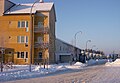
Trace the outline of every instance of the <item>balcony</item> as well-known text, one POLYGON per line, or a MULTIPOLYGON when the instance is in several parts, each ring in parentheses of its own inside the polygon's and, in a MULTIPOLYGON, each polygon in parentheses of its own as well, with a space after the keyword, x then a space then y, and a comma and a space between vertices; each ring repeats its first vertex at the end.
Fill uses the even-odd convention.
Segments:
POLYGON ((47 27, 35 25, 34 30, 35 33, 40 33, 47 34, 49 32, 49 28, 47 27))
POLYGON ((35 42, 34 47, 36 48, 47 49, 49 47, 49 43, 44 43, 46 42, 43 43, 35 42))

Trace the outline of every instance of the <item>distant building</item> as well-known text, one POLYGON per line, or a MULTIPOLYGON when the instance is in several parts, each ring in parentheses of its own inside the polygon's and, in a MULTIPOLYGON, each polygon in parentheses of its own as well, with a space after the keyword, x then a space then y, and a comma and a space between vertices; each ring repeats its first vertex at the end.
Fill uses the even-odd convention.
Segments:
MULTIPOLYGON (((0 43, 0 47, 9 48, 14 49, 14 54, 12 55, 13 59, 14 60, 10 60, 16 64, 29 64, 30 62, 30 57, 32 54, 32 63, 35 63, 47 61, 51 63, 54 63, 55 61, 55 28, 56 16, 55 11, 54 4, 50 2, 48 3, 43 2, 39 2, 35 3, 33 7, 32 7, 33 3, 21 4, 14 4, 16 3, 9 1, 11 0, 0 0, 0 42, 4 42, 4 46, 3 43, 0 43), (31 10, 31 7, 32 8, 32 12, 31 10), (31 51, 32 48, 32 53, 31 51), (34 28, 31 28, 32 27, 34 28)), ((4 62, 8 60, 10 58, 6 58, 6 60, 4 60, 4 62)), ((12 52, 7 52, 10 53, 12 52)))
MULTIPOLYGON (((59 63, 59 62, 62 63, 74 61, 76 62, 77 61, 82 61, 81 58, 82 60, 81 56, 82 58, 81 49, 74 46, 59 39, 56 39, 55 43, 56 41, 56 53, 55 51, 56 57, 56 62, 59 63)), ((84 56, 83 55, 83 57, 84 57, 84 56)))

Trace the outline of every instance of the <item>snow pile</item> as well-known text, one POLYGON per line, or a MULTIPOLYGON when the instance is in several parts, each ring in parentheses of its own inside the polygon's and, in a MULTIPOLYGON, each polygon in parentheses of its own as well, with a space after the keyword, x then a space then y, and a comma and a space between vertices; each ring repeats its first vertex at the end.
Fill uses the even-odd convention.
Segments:
POLYGON ((71 69, 80 69, 86 66, 87 65, 80 62, 76 62, 75 64, 71 65, 67 65, 66 68, 71 69))
POLYGON ((86 65, 80 62, 77 62, 73 65, 82 67, 86 66, 86 65))
POLYGON ((14 66, 13 69, 9 69, 5 70, 4 68, 4 72, 0 72, 0 82, 8 81, 13 80, 25 79, 30 78, 39 77, 47 74, 52 73, 59 71, 63 70, 62 71, 69 69, 80 69, 84 67, 86 65, 79 62, 77 62, 73 65, 68 64, 70 63, 56 64, 54 64, 46 66, 45 65, 45 70, 43 65, 32 65, 31 70, 32 68, 32 72, 29 72, 29 65, 12 65, 14 66))
POLYGON ((113 62, 108 62, 104 65, 109 66, 120 66, 120 59, 117 59, 113 62))
POLYGON ((64 65, 60 65, 62 66, 58 66, 57 69, 58 70, 64 70, 68 68, 64 65))
POLYGON ((39 71, 41 67, 40 66, 36 66, 34 70, 32 71, 39 71))

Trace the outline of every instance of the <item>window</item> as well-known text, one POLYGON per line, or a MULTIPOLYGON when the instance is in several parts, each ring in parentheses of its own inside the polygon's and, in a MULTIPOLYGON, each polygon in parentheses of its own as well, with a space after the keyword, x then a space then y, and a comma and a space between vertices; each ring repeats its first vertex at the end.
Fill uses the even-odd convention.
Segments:
POLYGON ((28 27, 28 21, 26 21, 26 27, 28 27))
POLYGON ((24 43, 24 36, 21 36, 21 43, 24 43))
POLYGON ((21 27, 25 27, 25 21, 22 21, 21 23, 21 27))
POLYGON ((20 52, 17 52, 17 58, 20 58, 20 52))
POLYGON ((21 24, 20 20, 19 22, 18 20, 18 28, 22 27, 20 26, 21 24))
POLYGON ((28 43, 28 36, 26 36, 26 43, 28 43))
POLYGON ((21 58, 24 58, 24 52, 21 52, 21 58))
POLYGON ((28 43, 28 36, 17 36, 17 42, 20 43, 28 43))
POLYGON ((26 52, 26 58, 28 58, 28 52, 26 52))
POLYGON ((17 42, 20 43, 21 43, 21 37, 19 36, 17 36, 17 42))
POLYGON ((26 32, 28 32, 28 21, 26 21, 26 32))
POLYGON ((17 52, 17 58, 21 58, 25 59, 28 58, 28 52, 17 52))
POLYGON ((24 27, 28 28, 28 21, 18 21, 18 28, 24 28, 24 27))

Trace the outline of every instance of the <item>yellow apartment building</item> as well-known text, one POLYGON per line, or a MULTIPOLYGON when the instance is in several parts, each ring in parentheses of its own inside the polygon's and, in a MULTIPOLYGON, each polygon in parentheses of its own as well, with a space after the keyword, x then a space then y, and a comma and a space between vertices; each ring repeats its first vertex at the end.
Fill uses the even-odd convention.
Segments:
MULTIPOLYGON (((29 64, 31 60, 33 64, 35 63, 42 62, 46 61, 50 63, 54 63, 55 61, 55 27, 56 17, 55 12, 54 3, 50 2, 44 2, 41 0, 35 3, 20 4, 16 4, 13 2, 9 0, 0 0, 0 48, 5 49, 4 55, 3 55, 5 64, 6 63, 11 61, 15 64, 29 64)), ((0 54, 2 57, 1 53, 0 54)))

